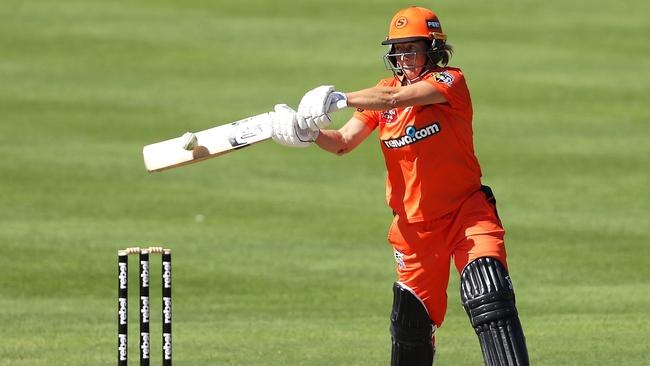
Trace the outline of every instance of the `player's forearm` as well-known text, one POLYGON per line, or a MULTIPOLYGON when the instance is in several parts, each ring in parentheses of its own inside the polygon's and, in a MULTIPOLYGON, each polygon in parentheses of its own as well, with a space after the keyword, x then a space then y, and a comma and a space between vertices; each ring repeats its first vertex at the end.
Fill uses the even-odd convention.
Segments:
POLYGON ((366 89, 346 93, 348 106, 350 107, 371 110, 384 110, 398 107, 400 102, 398 93, 400 89, 399 87, 373 87, 366 89))
POLYGON ((388 87, 375 87, 354 92, 346 93, 347 99, 347 103, 349 107, 371 110, 384 110, 409 106, 426 105, 437 103, 444 103, 447 101, 445 96, 436 88, 430 84, 425 82, 419 82, 406 86, 388 87))
POLYGON ((318 137, 315 141, 316 145, 317 145, 324 150, 338 155, 342 155, 350 151, 350 147, 348 142, 340 131, 336 130, 321 130, 318 137))

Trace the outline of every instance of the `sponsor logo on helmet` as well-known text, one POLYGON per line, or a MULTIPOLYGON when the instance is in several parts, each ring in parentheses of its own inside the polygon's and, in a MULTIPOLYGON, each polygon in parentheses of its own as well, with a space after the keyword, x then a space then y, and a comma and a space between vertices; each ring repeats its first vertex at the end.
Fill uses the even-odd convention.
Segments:
POLYGON ((414 126, 408 126, 405 130, 405 134, 396 138, 382 141, 387 148, 399 148, 415 143, 419 141, 427 138, 436 134, 440 131, 440 127, 438 121, 431 124, 418 129, 414 126))
POLYGON ((404 16, 402 16, 395 21, 395 27, 399 29, 404 28, 408 23, 408 19, 404 16))
POLYGON ((441 28, 440 22, 436 20, 427 20, 427 27, 431 29, 437 29, 441 28))
POLYGON ((441 72, 437 72, 433 73, 434 80, 441 83, 445 84, 450 87, 454 79, 454 76, 449 73, 445 71, 441 72))

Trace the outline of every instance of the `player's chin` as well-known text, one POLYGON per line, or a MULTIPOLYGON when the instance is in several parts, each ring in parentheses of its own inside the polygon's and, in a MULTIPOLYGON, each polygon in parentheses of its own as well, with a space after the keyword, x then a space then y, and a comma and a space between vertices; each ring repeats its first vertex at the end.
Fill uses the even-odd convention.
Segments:
POLYGON ((419 74, 419 70, 409 69, 411 70, 405 70, 405 75, 409 80, 413 80, 417 78, 419 74))

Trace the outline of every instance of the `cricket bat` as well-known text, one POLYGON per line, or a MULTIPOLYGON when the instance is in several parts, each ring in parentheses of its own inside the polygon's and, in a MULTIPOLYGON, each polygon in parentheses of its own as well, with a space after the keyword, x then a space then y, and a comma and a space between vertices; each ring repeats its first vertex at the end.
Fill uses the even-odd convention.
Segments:
MULTIPOLYGON (((269 113, 264 113, 237 121, 194 133, 196 140, 194 146, 190 151, 183 147, 186 142, 183 136, 148 145, 143 148, 143 154, 145 167, 148 172, 158 172, 195 163, 231 152, 270 139, 272 135, 271 117, 269 113)), ((327 112, 334 112, 347 106, 345 95, 335 92, 331 103, 327 112)))

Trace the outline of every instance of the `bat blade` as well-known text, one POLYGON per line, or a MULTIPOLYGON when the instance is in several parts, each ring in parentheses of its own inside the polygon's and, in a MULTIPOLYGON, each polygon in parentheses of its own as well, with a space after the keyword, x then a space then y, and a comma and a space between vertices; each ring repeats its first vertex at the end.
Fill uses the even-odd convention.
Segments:
POLYGON ((146 169, 150 172, 156 172, 191 164, 211 158, 264 141, 271 138, 272 133, 271 118, 268 112, 238 121, 194 133, 197 138, 197 146, 191 151, 183 149, 183 139, 179 137, 148 145, 143 148, 143 156, 146 169))

